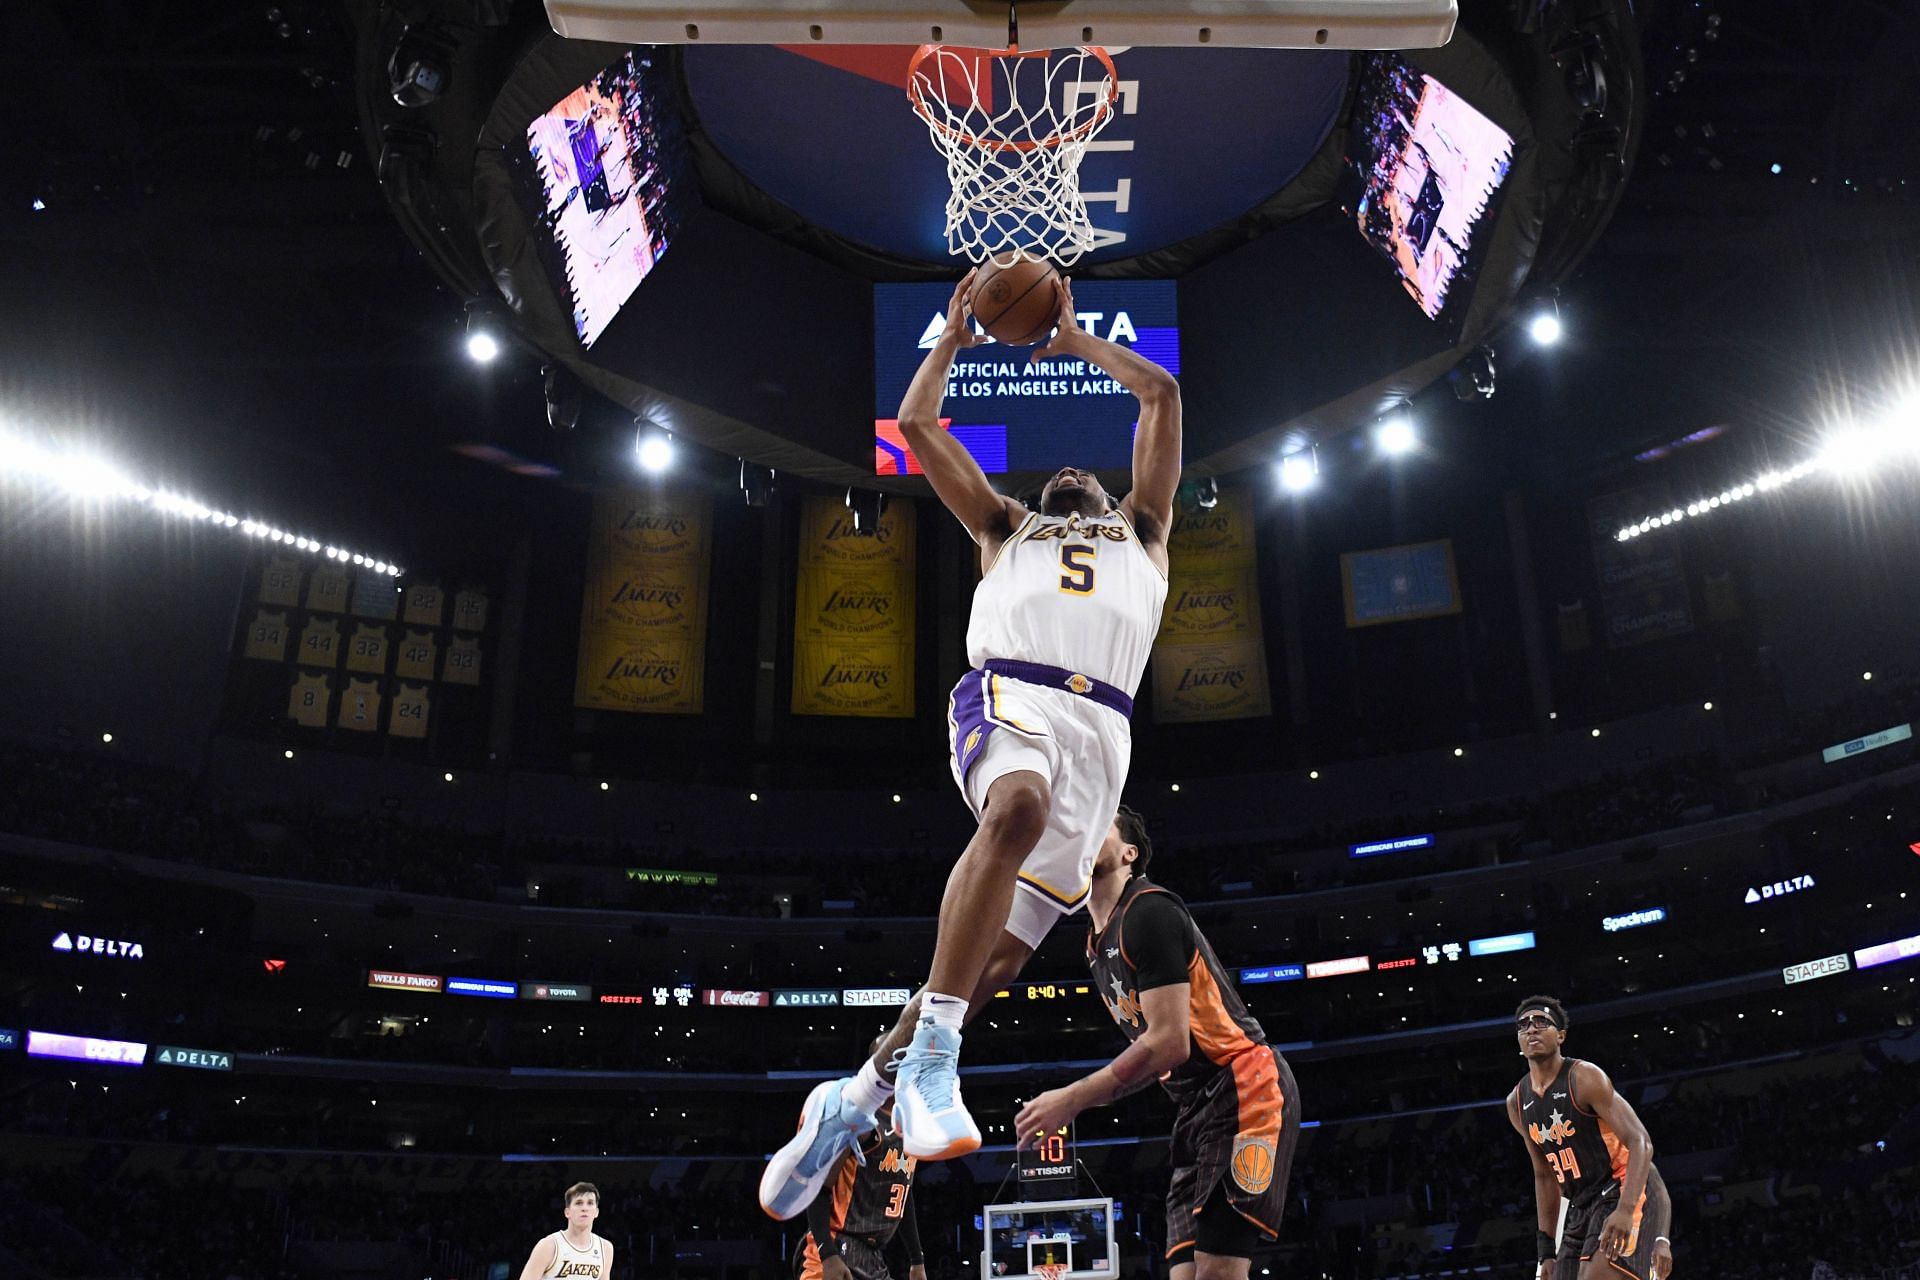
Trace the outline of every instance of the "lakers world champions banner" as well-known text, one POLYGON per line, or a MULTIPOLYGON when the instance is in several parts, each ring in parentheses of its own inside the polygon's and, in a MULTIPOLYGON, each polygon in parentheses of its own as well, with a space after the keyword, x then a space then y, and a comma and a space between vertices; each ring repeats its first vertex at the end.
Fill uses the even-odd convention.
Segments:
POLYGON ((595 495, 574 703, 579 707, 644 713, 697 714, 703 710, 704 664, 712 523, 712 494, 708 491, 665 489, 659 491, 603 490, 595 495))
POLYGON ((1164 723, 1247 718, 1272 714, 1259 602, 1257 556, 1249 495, 1242 487, 1222 488, 1213 509, 1178 511, 1169 538, 1170 582, 1152 662, 1155 716, 1164 723))
POLYGON ((812 495, 803 506, 799 552, 791 710, 794 714, 910 718, 914 713, 915 629, 915 508, 909 501, 890 501, 873 536, 855 534, 851 514, 836 498, 812 495))

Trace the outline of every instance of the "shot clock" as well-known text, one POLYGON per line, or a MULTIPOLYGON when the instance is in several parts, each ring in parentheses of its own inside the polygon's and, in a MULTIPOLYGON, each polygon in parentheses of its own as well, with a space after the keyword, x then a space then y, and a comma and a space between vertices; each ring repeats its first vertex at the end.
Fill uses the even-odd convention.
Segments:
POLYGON ((1018 1179, 1024 1195, 1031 1188, 1071 1185, 1077 1178, 1077 1163, 1072 1125, 1046 1135, 1039 1141, 1021 1150, 1018 1155, 1018 1179))

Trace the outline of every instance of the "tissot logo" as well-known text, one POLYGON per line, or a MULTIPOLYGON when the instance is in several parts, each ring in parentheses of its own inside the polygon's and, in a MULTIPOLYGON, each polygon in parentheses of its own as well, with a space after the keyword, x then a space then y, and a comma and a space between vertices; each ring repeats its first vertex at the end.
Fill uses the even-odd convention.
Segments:
POLYGON ((142 943, 63 932, 54 937, 51 946, 54 951, 73 952, 133 959, 144 959, 144 949, 142 943))

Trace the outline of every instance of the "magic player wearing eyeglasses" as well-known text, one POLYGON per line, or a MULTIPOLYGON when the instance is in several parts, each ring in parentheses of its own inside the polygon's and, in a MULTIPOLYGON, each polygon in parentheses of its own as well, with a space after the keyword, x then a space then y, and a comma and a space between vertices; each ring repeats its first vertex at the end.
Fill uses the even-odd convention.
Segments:
POLYGON ((1533 1168, 1537 1209, 1539 1280, 1621 1280, 1616 1271, 1638 1280, 1665 1280, 1672 1268, 1670 1198, 1652 1159, 1653 1142, 1633 1108, 1597 1065, 1561 1054, 1569 1022, 1563 1005, 1551 996, 1531 996, 1521 1002, 1514 1018, 1520 1054, 1527 1060, 1527 1072, 1505 1101, 1510 1121, 1524 1139, 1533 1168), (1566 1203, 1564 1230, 1559 1230, 1562 1201, 1566 1203))

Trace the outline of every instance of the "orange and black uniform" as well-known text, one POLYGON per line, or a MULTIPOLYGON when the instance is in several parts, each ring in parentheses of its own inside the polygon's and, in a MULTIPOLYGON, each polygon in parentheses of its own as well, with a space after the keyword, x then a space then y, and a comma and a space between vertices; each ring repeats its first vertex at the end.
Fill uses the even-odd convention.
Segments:
POLYGON ((863 1165, 848 1151, 835 1174, 807 1210, 808 1231, 802 1237, 794 1259, 794 1274, 804 1280, 820 1280, 823 1276, 822 1251, 840 1256, 847 1264, 855 1280, 886 1280, 889 1274, 883 1252, 898 1231, 910 1265, 921 1265, 923 1256, 915 1215, 909 1198, 917 1159, 904 1153, 900 1137, 884 1129, 867 1136, 862 1145, 863 1165))
MULTIPOLYGON (((1536 1092, 1526 1076, 1518 1087, 1521 1124, 1554 1173, 1568 1208, 1556 1262, 1556 1276, 1573 1280, 1578 1264, 1602 1255, 1599 1236, 1606 1220, 1620 1204, 1620 1194, 1628 1163, 1628 1150, 1609 1126, 1594 1113, 1581 1106, 1572 1081, 1576 1059, 1567 1058, 1545 1093, 1536 1092)), ((1634 1211, 1634 1229, 1620 1258, 1605 1260, 1639 1280, 1649 1280, 1655 1239, 1670 1234, 1671 1203, 1659 1171, 1650 1167, 1645 1189, 1634 1211)))
POLYGON ((1137 874, 1127 883, 1104 929, 1088 934, 1088 962, 1100 995, 1129 1041, 1147 1032, 1141 993, 1184 982, 1191 984, 1189 1057, 1161 1080, 1178 1107, 1173 1131, 1168 1206, 1168 1259, 1176 1264, 1190 1260, 1193 1251, 1248 1258, 1258 1238, 1276 1236, 1301 1121, 1298 1090, 1287 1062, 1270 1046, 1181 899, 1137 874))

